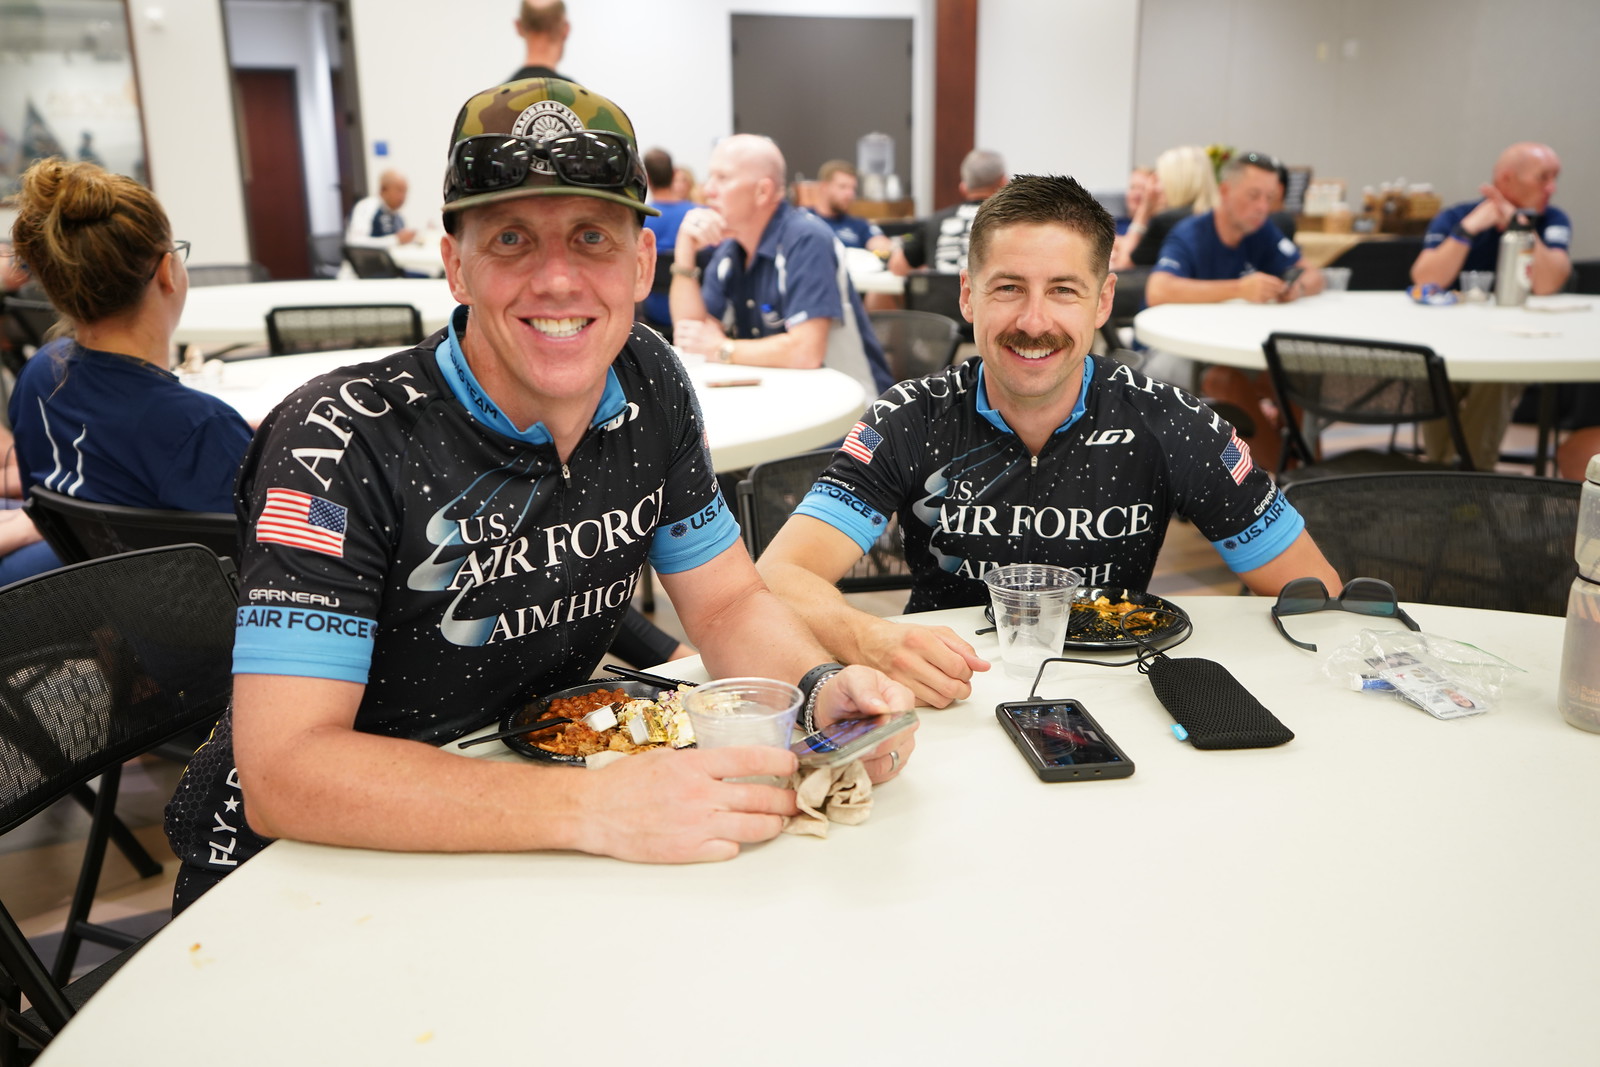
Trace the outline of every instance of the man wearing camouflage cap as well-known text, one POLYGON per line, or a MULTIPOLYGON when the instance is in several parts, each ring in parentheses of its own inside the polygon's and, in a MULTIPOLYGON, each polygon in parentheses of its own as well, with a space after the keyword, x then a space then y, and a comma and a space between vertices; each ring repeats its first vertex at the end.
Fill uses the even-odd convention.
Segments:
MULTIPOLYGON (((660 336, 631 322, 654 273, 654 237, 641 226, 646 188, 629 119, 611 101, 563 80, 531 79, 500 86, 469 99, 457 118, 445 184, 443 259, 459 307, 446 327, 415 348, 327 375, 296 391, 260 427, 237 486, 243 545, 233 708, 192 762, 168 811, 168 834, 183 862, 174 907, 181 908, 273 837, 396 850, 578 850, 643 861, 674 862, 729 858, 745 843, 771 838, 796 806, 791 790, 720 779, 793 772, 789 752, 757 748, 646 752, 592 772, 459 758, 434 747, 501 719, 536 696, 586 681, 611 642, 644 562, 654 566, 713 675, 765 675, 810 684, 819 721, 910 706, 910 692, 869 669, 836 670, 804 626, 760 584, 713 476, 691 384, 660 336)), ((902 733, 866 764, 875 779, 893 776, 911 745, 902 733)))

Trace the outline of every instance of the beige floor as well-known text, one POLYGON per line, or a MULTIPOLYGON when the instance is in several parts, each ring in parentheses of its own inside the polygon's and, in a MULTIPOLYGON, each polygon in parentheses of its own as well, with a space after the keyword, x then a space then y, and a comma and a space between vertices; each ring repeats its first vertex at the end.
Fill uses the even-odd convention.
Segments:
MULTIPOLYGON (((64 803, 0 841, 0 896, 30 939, 60 931, 74 885, 88 819, 75 806, 64 803)), ((165 867, 162 877, 138 880, 129 864, 113 850, 103 875, 94 918, 97 922, 161 911, 169 907, 176 862, 166 845, 159 823, 161 807, 170 795, 180 770, 177 765, 151 756, 132 764, 124 776, 123 800, 119 808, 142 841, 165 867)), ((1239 592, 1239 581, 1227 570, 1205 538, 1186 522, 1172 522, 1150 589, 1163 596, 1232 595, 1239 592)), ((853 594, 855 605, 876 614, 897 614, 904 608, 904 592, 853 594)), ((668 599, 658 592, 655 622, 680 638, 682 631, 668 599)), ((1531 451, 1533 433, 1530 427, 1513 426, 1505 444, 1508 451, 1531 451)), ((1526 474, 1529 468, 1503 465, 1502 469, 1526 474)))

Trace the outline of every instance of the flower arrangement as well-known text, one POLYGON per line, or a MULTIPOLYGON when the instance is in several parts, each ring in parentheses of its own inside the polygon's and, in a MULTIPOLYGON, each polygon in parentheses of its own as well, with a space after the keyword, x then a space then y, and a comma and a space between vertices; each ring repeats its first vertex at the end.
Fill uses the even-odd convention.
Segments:
POLYGON ((1222 168, 1232 157, 1234 153, 1233 145, 1214 144, 1207 145, 1206 152, 1212 164, 1214 176, 1220 181, 1222 168))

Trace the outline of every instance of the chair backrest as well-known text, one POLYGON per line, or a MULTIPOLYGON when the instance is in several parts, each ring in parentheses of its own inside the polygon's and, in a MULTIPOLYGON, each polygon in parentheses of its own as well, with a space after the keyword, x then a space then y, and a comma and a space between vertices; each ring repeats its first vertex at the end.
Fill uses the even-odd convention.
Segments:
POLYGON ((64 562, 73 563, 148 548, 192 543, 202 545, 218 556, 237 558, 239 528, 234 514, 139 508, 88 501, 32 486, 25 509, 41 534, 64 562))
POLYGON ((1569 286, 1570 291, 1581 294, 1600 294, 1600 259, 1575 260, 1569 286))
POLYGON ((217 285, 246 284, 271 280, 271 273, 260 263, 251 262, 242 264, 212 264, 189 266, 187 270, 191 286, 203 287, 217 285))
MULTIPOLYGON (((178 546, 122 555, 64 567, 0 588, 0 833, 9 832, 97 776, 114 773, 124 761, 147 752, 179 732, 215 722, 230 700, 235 598, 228 565, 200 546, 178 546)), ((0 970, 26 994, 51 1032, 64 1025, 71 1008, 9 916, 0 909, 0 970)))
POLYGON ((1444 361, 1429 347, 1392 342, 1273 332, 1263 346, 1268 370, 1283 418, 1287 447, 1285 452, 1310 465, 1316 458, 1303 434, 1297 407, 1327 420, 1370 425, 1401 425, 1446 418, 1462 464, 1470 469, 1470 460, 1444 361))
POLYGON ((266 317, 269 348, 273 355, 367 347, 417 345, 423 338, 421 314, 414 306, 406 304, 383 305, 330 305, 271 308, 266 317))
POLYGON ((1307 530, 1341 577, 1376 577, 1392 584, 1403 601, 1564 615, 1569 589, 1578 568, 1572 554, 1577 528, 1581 482, 1491 472, 1417 471, 1326 477, 1287 485, 1286 497, 1305 518, 1307 530))
POLYGON ((14 325, 26 344, 37 348, 45 344, 50 331, 57 323, 59 316, 55 308, 47 300, 27 298, 15 295, 7 295, 4 299, 4 314, 14 325))
POLYGON ((351 265, 359 278, 393 278, 403 276, 402 272, 396 265, 387 251, 383 249, 347 245, 343 246, 343 256, 351 265))
POLYGON ((310 238, 310 247, 312 274, 314 278, 334 279, 338 277, 344 258, 343 234, 338 232, 333 233, 313 234, 310 238))
POLYGON ((971 324, 966 322, 960 311, 960 274, 925 271, 915 271, 905 277, 904 295, 905 307, 909 310, 930 312, 942 315, 957 322, 961 330, 963 340, 972 340, 971 324))
POLYGON ((1410 268, 1423 246, 1423 237, 1399 236, 1382 240, 1361 241, 1348 248, 1329 265, 1349 268, 1351 272, 1348 288, 1352 290, 1400 290, 1410 286, 1410 268))
POLYGON ((868 312, 873 330, 882 346, 891 371, 897 381, 919 378, 942 371, 950 365, 960 344, 960 324, 945 316, 929 312, 884 310, 868 312))
MULTIPOLYGON (((739 514, 747 549, 753 559, 759 557, 830 462, 836 450, 826 448, 755 465, 737 487, 739 514)), ((905 560, 903 542, 896 522, 891 515, 883 533, 872 547, 837 584, 846 591, 910 588, 913 579, 905 560)))

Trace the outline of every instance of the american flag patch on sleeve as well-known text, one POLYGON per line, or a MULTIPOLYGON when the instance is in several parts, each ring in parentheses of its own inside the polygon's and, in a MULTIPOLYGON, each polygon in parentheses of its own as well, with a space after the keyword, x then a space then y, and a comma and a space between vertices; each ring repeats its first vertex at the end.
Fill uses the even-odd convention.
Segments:
POLYGON ((1235 429, 1221 452, 1221 459, 1236 484, 1241 484, 1253 469, 1253 464, 1248 444, 1240 439, 1235 429))
POLYGON ((882 436, 865 422, 857 422, 840 446, 842 451, 865 464, 870 464, 875 450, 882 442, 882 436))
POLYGON ((267 490, 265 506, 256 525, 257 542, 276 543, 306 549, 342 558, 348 511, 345 507, 307 493, 283 488, 272 487, 267 490))

